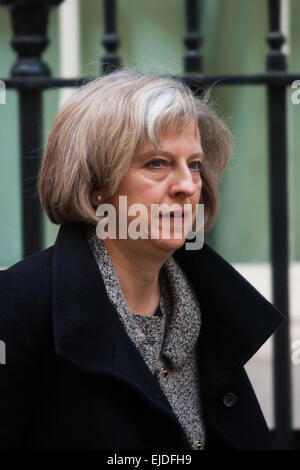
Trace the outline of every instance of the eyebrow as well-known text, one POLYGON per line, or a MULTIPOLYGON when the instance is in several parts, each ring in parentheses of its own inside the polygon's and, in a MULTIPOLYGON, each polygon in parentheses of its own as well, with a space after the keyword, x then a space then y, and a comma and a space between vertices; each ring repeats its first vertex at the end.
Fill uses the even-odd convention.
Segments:
MULTIPOLYGON (((145 159, 152 156, 157 156, 159 155, 167 157, 176 157, 176 155, 170 152, 161 150, 162 149, 157 149, 156 151, 154 150, 149 151, 142 154, 138 155, 138 159, 145 159)), ((202 152, 196 152, 192 154, 187 158, 201 157, 200 158, 204 159, 204 153, 202 152)))

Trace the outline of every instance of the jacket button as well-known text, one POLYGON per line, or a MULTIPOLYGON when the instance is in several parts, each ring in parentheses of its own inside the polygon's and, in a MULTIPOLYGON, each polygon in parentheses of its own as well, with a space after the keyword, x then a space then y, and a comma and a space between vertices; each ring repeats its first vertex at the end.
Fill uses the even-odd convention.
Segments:
POLYGON ((202 444, 201 440, 197 440, 195 444, 196 450, 200 450, 202 448, 202 444))
POLYGON ((222 400, 224 405, 227 407, 231 407, 235 406, 237 402, 237 398, 235 394, 231 392, 229 392, 224 395, 222 400))
POLYGON ((168 374, 168 369, 167 369, 164 367, 161 368, 161 373, 163 377, 166 377, 168 374))

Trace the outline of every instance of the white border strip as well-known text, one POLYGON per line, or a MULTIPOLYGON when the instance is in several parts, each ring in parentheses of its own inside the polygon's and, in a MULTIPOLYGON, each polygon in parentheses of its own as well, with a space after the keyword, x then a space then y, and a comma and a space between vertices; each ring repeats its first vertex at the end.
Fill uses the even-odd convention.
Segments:
MULTIPOLYGON (((64 78, 72 78, 80 76, 80 25, 79 4, 79 0, 65 0, 59 8, 59 37, 60 59, 60 76, 64 78)), ((74 92, 74 88, 64 88, 60 90, 59 107, 61 107, 65 102, 74 92)))
POLYGON ((281 31, 285 37, 286 41, 282 47, 282 52, 287 55, 290 53, 290 44, 289 40, 290 36, 290 5, 289 0, 281 0, 281 26, 280 24, 281 31))

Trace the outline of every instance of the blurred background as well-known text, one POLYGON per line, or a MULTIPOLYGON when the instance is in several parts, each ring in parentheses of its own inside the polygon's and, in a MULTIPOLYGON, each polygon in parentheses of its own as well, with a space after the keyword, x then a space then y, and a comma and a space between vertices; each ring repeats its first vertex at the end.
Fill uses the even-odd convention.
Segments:
MULTIPOLYGON (((272 301, 270 243, 269 187, 267 91, 265 85, 240 85, 214 86, 211 96, 213 104, 234 135, 236 143, 234 155, 224 173, 220 188, 221 206, 217 223, 207 236, 206 241, 241 272, 262 294, 272 301)), ((197 11, 201 39, 197 47, 203 62, 201 75, 262 74, 266 73, 266 57, 271 49, 266 40, 269 29, 270 2, 263 0, 203 0, 197 11)), ((186 49, 184 38, 187 32, 186 13, 187 2, 180 0, 118 0, 116 14, 116 29, 120 42, 116 51, 122 65, 158 75, 181 75, 185 73, 184 60, 186 49)), ((105 34, 104 3, 98 0, 66 0, 49 10, 47 36, 50 42, 40 57, 49 67, 54 78, 97 77, 101 70, 101 62, 108 51, 101 41, 105 34)), ((6 268, 22 259, 22 203, 20 129, 18 91, 8 87, 6 91, 6 104, 0 104, 0 210, 1 217, 0 240, 0 267, 6 268)), ((291 97, 293 90, 289 84, 286 89, 288 168, 288 220, 290 337, 289 342, 292 395, 292 429, 300 429, 300 353, 292 360, 293 347, 300 341, 300 200, 300 164, 297 129, 300 129, 300 105, 292 103, 291 97)), ((248 363, 246 368, 270 428, 274 428, 272 365, 272 342, 270 339, 248 363)), ((297 74, 300 70, 300 4, 299 0, 281 0, 280 28, 286 39, 281 51, 287 56, 288 72, 297 74)), ((0 7, 0 79, 9 78, 17 56, 10 43, 13 36, 10 11, 6 6, 17 2, 4 1, 0 7)), ((51 124, 60 106, 73 91, 57 86, 43 91, 41 131, 42 139, 40 151, 43 151, 51 124)), ((42 247, 46 248, 54 243, 59 228, 42 215, 42 247)))

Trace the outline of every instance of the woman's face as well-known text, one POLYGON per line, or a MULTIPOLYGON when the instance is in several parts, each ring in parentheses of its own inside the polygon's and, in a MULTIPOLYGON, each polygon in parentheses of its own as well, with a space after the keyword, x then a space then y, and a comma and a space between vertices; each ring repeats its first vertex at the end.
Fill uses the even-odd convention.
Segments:
MULTIPOLYGON (((162 215, 151 220, 151 204, 164 204, 163 214, 170 213, 172 205, 176 203, 184 211, 184 204, 189 204, 190 216, 188 220, 190 229, 196 216, 197 204, 200 200, 202 184, 200 165, 204 158, 198 126, 196 135, 194 121, 190 121, 180 134, 176 133, 175 126, 170 126, 162 136, 160 152, 154 152, 151 144, 147 143, 140 147, 136 153, 131 166, 122 181, 111 202, 115 206, 118 220, 118 207, 119 196, 127 196, 127 207, 137 203, 143 204, 146 209, 147 215, 148 238, 133 240, 134 243, 141 243, 148 248, 155 248, 172 253, 185 243, 186 235, 182 217, 170 217, 170 234, 164 230, 162 215), (151 234, 151 225, 156 222, 156 239, 151 234), (178 226, 179 222, 182 228, 178 239, 178 226), (175 238, 175 230, 177 230, 177 234, 175 238)), ((128 225, 136 216, 127 216, 128 225)))

